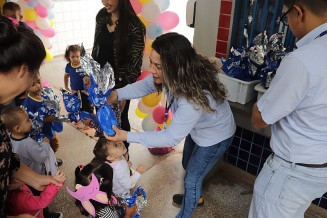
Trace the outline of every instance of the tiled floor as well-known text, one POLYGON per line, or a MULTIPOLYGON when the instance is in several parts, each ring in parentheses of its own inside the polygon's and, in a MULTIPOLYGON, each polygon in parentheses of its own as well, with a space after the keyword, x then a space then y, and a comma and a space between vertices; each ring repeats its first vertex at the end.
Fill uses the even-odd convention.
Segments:
MULTIPOLYGON (((134 167, 141 163, 149 170, 142 175, 136 186, 141 185, 146 190, 148 197, 148 204, 144 209, 142 213, 142 217, 147 218, 173 218, 178 213, 179 208, 172 204, 172 195, 176 193, 183 193, 183 181, 184 171, 181 166, 182 152, 183 146, 181 142, 173 151, 166 155, 154 155, 150 153, 146 147, 138 144, 131 144, 130 149, 130 157, 134 167)), ((247 217, 248 210, 252 195, 252 186, 245 184, 238 178, 232 176, 227 172, 220 170, 204 183, 204 189, 205 203, 203 207, 198 207, 195 211, 193 217, 206 218, 236 218, 247 217)), ((75 167, 81 164, 86 164, 92 159, 93 155, 92 151, 95 144, 95 140, 68 124, 64 124, 64 131, 59 134, 60 148, 56 155, 64 161, 60 169, 65 172, 67 179, 65 186, 74 189, 74 173, 75 167)), ((65 63, 62 57, 57 57, 52 61, 44 65, 41 70, 41 76, 42 80, 50 82, 56 91, 64 85, 63 80, 65 63)), ((51 211, 62 211, 65 217, 73 218, 82 217, 74 203, 74 199, 66 192, 66 188, 64 186, 50 206, 51 211)), ((141 119, 135 116, 134 110, 137 105, 137 101, 131 101, 130 118, 132 128, 136 131, 141 131, 141 119)), ((314 215, 308 215, 305 217, 318 217, 314 215)))

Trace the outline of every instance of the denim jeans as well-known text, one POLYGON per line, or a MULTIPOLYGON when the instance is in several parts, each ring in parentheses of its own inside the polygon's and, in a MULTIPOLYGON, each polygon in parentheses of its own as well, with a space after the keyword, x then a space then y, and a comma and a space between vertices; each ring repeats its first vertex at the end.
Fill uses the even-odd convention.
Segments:
POLYGON ((300 166, 293 163, 290 163, 282 159, 277 156, 271 155, 267 160, 262 169, 255 182, 253 196, 249 213, 249 218, 277 218, 299 218, 304 217, 304 213, 310 205, 313 200, 320 197, 327 192, 327 168, 312 168, 300 166))
POLYGON ((197 145, 192 139, 190 135, 188 135, 185 140, 182 163, 183 166, 186 170, 186 174, 184 180, 184 184, 185 192, 183 201, 182 206, 179 213, 175 218, 190 218, 193 212, 197 205, 199 199, 202 195, 202 183, 203 179, 214 165, 220 158, 227 149, 231 143, 233 136, 221 142, 208 147, 202 147, 197 145))

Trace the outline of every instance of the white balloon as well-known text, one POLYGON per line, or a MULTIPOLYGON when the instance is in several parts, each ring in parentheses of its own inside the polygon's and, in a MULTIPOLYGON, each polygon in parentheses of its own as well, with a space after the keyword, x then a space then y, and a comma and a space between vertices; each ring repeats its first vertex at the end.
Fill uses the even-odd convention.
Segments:
POLYGON ((52 0, 39 0, 39 3, 46 8, 50 8, 52 5, 52 0))
POLYGON ((160 7, 155 2, 151 1, 152 2, 147 2, 147 3, 143 5, 142 11, 141 13, 143 18, 148 21, 151 22, 153 22, 160 16, 161 12, 160 7))
POLYGON ((25 10, 30 9, 35 9, 33 8, 32 8, 28 5, 26 1, 22 0, 20 0, 16 3, 21 7, 21 14, 23 15, 25 10))
POLYGON ((161 12, 167 10, 170 4, 170 0, 154 0, 155 3, 157 3, 161 10, 161 12))
POLYGON ((50 38, 44 37, 42 34, 41 39, 41 40, 46 48, 48 48, 52 46, 52 43, 50 38))
POLYGON ((50 21, 46 18, 37 17, 36 20, 36 24, 39 28, 44 30, 48 29, 51 25, 50 21))

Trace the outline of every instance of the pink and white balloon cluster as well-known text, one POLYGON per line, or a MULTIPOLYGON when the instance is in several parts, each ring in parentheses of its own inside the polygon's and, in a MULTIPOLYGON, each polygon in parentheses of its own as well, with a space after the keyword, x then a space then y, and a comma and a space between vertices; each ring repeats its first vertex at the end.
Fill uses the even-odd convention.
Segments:
POLYGON ((174 28, 178 25, 179 21, 178 15, 174 12, 170 11, 166 11, 170 4, 170 0, 130 0, 134 10, 146 27, 146 38, 147 36, 146 45, 146 53, 149 53, 151 50, 151 46, 154 39, 164 33, 174 28))
MULTIPOLYGON (((145 131, 152 131, 157 130, 155 131, 162 130, 164 127, 164 123, 165 121, 168 127, 173 117, 173 115, 171 111, 169 109, 167 119, 166 121, 165 116, 165 106, 164 106, 166 101, 165 97, 162 96, 161 92, 158 96, 158 93, 154 93, 149 95, 142 98, 138 103, 138 105, 135 111, 136 115, 140 118, 143 119, 142 124, 142 129, 145 131)), ((137 80, 137 81, 142 80, 148 76, 150 76, 151 73, 147 71, 142 71, 140 76, 137 80)))
POLYGON ((54 23, 54 4, 53 0, 20 0, 16 3, 20 5, 23 17, 22 21, 26 23, 42 41, 45 47, 47 55, 45 59, 46 61, 50 61, 53 57, 50 51, 48 50, 52 48, 51 38, 55 36, 55 31, 53 27, 54 23))

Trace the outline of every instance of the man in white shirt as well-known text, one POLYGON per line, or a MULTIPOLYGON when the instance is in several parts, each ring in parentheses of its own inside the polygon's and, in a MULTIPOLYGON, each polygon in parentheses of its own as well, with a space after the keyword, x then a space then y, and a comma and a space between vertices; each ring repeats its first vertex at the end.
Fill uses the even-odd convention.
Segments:
POLYGON ((298 49, 290 53, 284 58, 270 87, 258 102, 253 106, 252 123, 257 128, 264 128, 270 125, 272 130, 270 144, 274 153, 267 160, 255 183, 249 217, 263 217, 267 218, 286 217, 303 217, 306 210, 314 199, 320 197, 327 192, 327 62, 327 0, 284 0, 285 11, 281 19, 284 24, 289 26, 293 33, 299 40, 297 44, 298 49))

